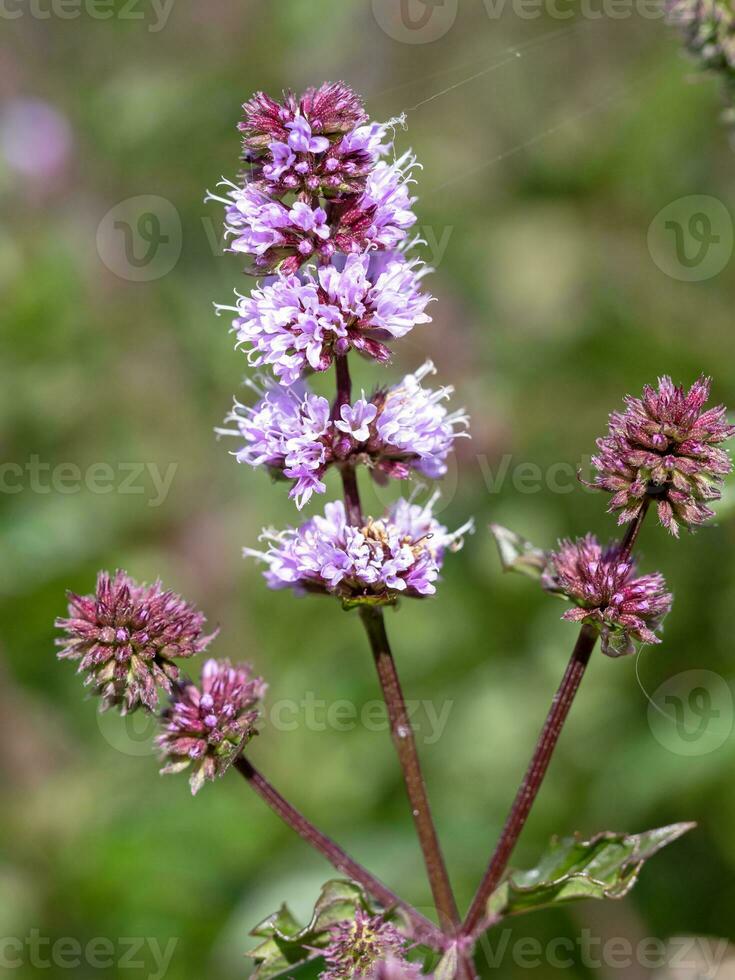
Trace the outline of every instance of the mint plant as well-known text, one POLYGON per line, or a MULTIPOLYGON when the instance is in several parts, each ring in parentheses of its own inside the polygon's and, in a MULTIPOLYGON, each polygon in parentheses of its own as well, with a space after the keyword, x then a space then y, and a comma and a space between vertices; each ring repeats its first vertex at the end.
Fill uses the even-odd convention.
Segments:
POLYGON ((209 658, 197 682, 183 677, 176 662, 204 653, 214 638, 204 633, 204 616, 159 584, 141 587, 123 572, 100 575, 94 595, 70 597, 60 657, 74 660, 104 709, 158 712, 164 774, 188 770, 193 793, 233 769, 281 819, 330 862, 341 877, 325 884, 309 923, 299 923, 285 905, 254 928, 251 952, 258 980, 312 971, 324 978, 414 978, 431 973, 441 980, 474 978, 479 937, 507 917, 582 898, 622 898, 632 888, 645 861, 691 828, 687 822, 638 834, 604 832, 587 840, 571 835, 554 841, 533 870, 509 871, 510 861, 599 638, 602 654, 619 658, 648 643, 657 645, 672 599, 660 572, 637 572, 634 547, 649 511, 675 536, 708 520, 732 462, 721 445, 735 433, 722 407, 706 408, 711 383, 702 377, 687 391, 666 376, 610 416, 609 433, 598 441, 593 487, 610 494, 609 509, 626 529, 621 539, 603 547, 591 533, 545 552, 509 529, 491 525, 504 569, 525 573, 568 605, 562 618, 580 626, 576 644, 501 834, 467 915, 459 912, 427 797, 419 756, 384 618, 384 607, 434 595, 446 554, 459 550, 472 522, 450 532, 435 517, 436 492, 419 502, 422 486, 375 517, 363 511, 358 476, 361 470, 380 483, 442 477, 455 440, 468 434, 465 411, 446 407, 453 389, 423 385, 435 367, 428 361, 396 384, 381 384, 370 394, 353 395, 349 357, 358 355, 385 366, 396 343, 431 320, 423 281, 429 270, 414 254, 413 153, 395 156, 393 126, 370 122, 357 95, 340 82, 275 100, 260 92, 243 106, 243 175, 209 198, 223 203, 231 252, 245 256, 247 271, 263 279, 250 294, 217 309, 230 312, 238 346, 261 373, 249 382, 255 396, 234 406, 220 432, 237 439, 236 459, 287 483, 298 510, 327 492, 325 473, 337 470, 344 495, 298 526, 263 532, 261 549, 245 548, 245 555, 264 563, 266 583, 273 589, 333 597, 362 624, 373 656, 436 911, 435 922, 406 902, 293 807, 252 763, 246 750, 257 728, 266 686, 250 667, 209 658), (333 371, 336 393, 328 399, 309 389, 308 379, 333 371), (169 705, 159 710, 160 690, 169 696, 169 705))

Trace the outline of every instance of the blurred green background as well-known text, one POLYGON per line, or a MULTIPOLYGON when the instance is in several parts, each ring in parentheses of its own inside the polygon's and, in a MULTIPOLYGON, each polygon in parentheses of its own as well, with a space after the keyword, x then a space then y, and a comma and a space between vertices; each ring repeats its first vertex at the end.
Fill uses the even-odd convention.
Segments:
MULTIPOLYGON (((239 557, 264 525, 282 526, 296 518, 284 488, 236 463, 214 436, 247 367, 211 306, 252 285, 219 246, 221 211, 202 198, 221 176, 237 173, 239 106, 251 92, 343 79, 363 93, 373 118, 408 115, 398 146, 412 145, 421 161, 419 219, 433 265, 434 320, 399 345, 391 368, 356 367, 358 386, 396 378, 430 355, 473 417, 472 432, 445 484, 443 518, 453 527, 475 514, 479 531, 447 565, 437 600, 405 603, 388 622, 408 696, 449 714, 437 732, 420 709, 420 745, 433 804, 462 907, 471 899, 576 634, 531 582, 502 575, 486 524, 498 520, 546 547, 562 535, 616 531, 605 502, 573 480, 621 398, 666 371, 688 384, 702 371, 713 375, 715 399, 735 404, 732 259, 733 161, 715 82, 695 78, 673 32, 655 17, 582 16, 529 18, 473 0, 426 9, 440 35, 432 40, 392 2, 176 0, 166 16, 147 2, 52 7, 4 6, 0 71, 0 277, 2 333, 0 547, 0 937, 57 940, 107 938, 117 949, 114 966, 32 966, 26 945, 12 976, 131 976, 118 940, 146 938, 132 975, 157 976, 149 941, 177 941, 167 980, 227 980, 249 974, 247 931, 286 898, 305 916, 331 870, 271 815, 234 774, 191 801, 185 778, 159 778, 145 723, 97 716, 70 664, 55 662, 53 619, 65 611, 64 590, 91 591, 97 569, 123 567, 140 580, 162 577, 219 624, 218 655, 252 660, 269 681, 272 713, 251 757, 293 801, 407 898, 425 907, 429 896, 388 734, 308 716, 303 699, 365 706, 379 697, 371 660, 357 618, 328 603, 267 592, 257 567, 239 557), (672 206, 691 257, 702 244, 688 218, 705 212, 721 241, 704 243, 702 262, 683 263, 659 213, 672 206), (150 473, 172 475, 168 492, 157 492, 150 473), (98 484, 108 466, 115 489, 100 493, 98 484)), ((512 936, 631 938, 706 935, 734 939, 735 877, 731 612, 735 601, 734 520, 726 497, 716 525, 676 543, 650 521, 642 537, 643 566, 663 569, 677 598, 661 647, 615 663, 597 655, 515 859, 520 867, 533 861, 553 833, 640 830, 687 818, 700 828, 653 861, 628 900, 539 914, 516 921, 512 936), (693 689, 707 687, 720 714, 701 738, 688 740, 648 703, 665 683, 699 726, 693 689)), ((649 976, 647 968, 575 964, 568 976, 649 976)), ((485 975, 527 976, 509 953, 485 975)), ((533 975, 555 976, 564 971, 545 961, 533 975)), ((379 508, 378 494, 365 483, 365 499, 379 508)))

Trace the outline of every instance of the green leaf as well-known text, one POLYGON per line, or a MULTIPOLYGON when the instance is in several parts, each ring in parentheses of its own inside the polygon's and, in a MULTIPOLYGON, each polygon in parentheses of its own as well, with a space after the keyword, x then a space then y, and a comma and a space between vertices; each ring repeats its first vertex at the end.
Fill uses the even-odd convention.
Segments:
POLYGON ((634 886, 644 862, 694 827, 693 823, 680 823, 636 835, 609 832, 600 834, 586 841, 577 836, 554 840, 538 866, 532 870, 512 872, 488 900, 488 914, 493 920, 579 899, 623 898, 634 886))
POLYGON ((452 944, 446 952, 437 966, 433 974, 434 980, 454 980, 457 972, 458 956, 457 946, 452 944))
POLYGON ((498 549, 503 570, 519 572, 535 579, 540 579, 548 563, 548 556, 546 552, 538 548, 514 532, 497 524, 490 524, 489 529, 495 540, 498 549))
POLYGON ((331 880, 323 886, 308 926, 301 926, 285 904, 253 929, 251 935, 264 940, 246 954, 256 960, 256 968, 252 976, 256 980, 271 980, 286 973, 290 976, 295 976, 297 971, 310 966, 315 960, 320 959, 318 950, 328 944, 331 927, 340 922, 347 921, 354 918, 359 908, 372 915, 381 910, 371 904, 363 889, 355 883, 344 880, 331 880))

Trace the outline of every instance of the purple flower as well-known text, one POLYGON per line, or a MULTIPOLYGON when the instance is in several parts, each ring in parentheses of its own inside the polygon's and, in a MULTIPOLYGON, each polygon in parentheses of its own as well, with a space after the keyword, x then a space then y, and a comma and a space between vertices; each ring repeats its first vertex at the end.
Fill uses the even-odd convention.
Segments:
POLYGON ((427 270, 415 261, 393 258, 386 262, 384 270, 373 272, 374 262, 366 255, 350 255, 340 267, 333 264, 321 267, 315 274, 280 276, 270 283, 254 290, 250 296, 239 296, 236 307, 218 306, 218 311, 227 310, 238 314, 232 322, 240 346, 248 347, 248 360, 253 367, 270 365, 281 384, 290 385, 309 370, 324 371, 330 366, 336 354, 342 354, 353 348, 382 362, 389 360, 390 352, 384 341, 405 336, 415 325, 431 322, 425 311, 431 297, 420 291, 420 280, 427 270))
POLYGON ((288 145, 293 151, 303 153, 321 153, 328 149, 330 143, 326 137, 313 135, 310 123, 302 116, 296 116, 294 120, 286 124, 286 129, 289 130, 288 145))
POLYGON ((334 424, 337 429, 358 443, 365 442, 370 438, 370 423, 374 421, 378 410, 374 404, 367 402, 363 396, 353 405, 345 404, 340 407, 340 419, 334 424))
POLYGON ((361 252, 371 248, 396 249, 405 241, 408 231, 416 223, 416 217, 412 209, 417 198, 411 196, 408 188, 412 180, 411 174, 418 165, 414 155, 409 151, 393 163, 380 160, 368 175, 363 195, 353 200, 347 200, 342 207, 335 209, 338 217, 334 234, 334 243, 341 252, 361 252))
POLYGON ((275 139, 286 141, 289 134, 289 125, 302 117, 313 132, 327 137, 351 131, 366 121, 367 117, 360 97, 342 82, 324 84, 318 88, 309 88, 298 100, 292 92, 285 92, 283 102, 279 103, 263 92, 258 92, 243 106, 244 120, 239 124, 246 148, 257 149, 265 147, 275 139))
POLYGON ((310 257, 330 258, 334 251, 325 209, 299 201, 289 206, 271 198, 254 184, 248 183, 241 187, 223 179, 220 185, 228 188, 224 197, 209 193, 205 199, 217 201, 225 205, 225 232, 231 239, 229 251, 254 256, 254 271, 261 273, 279 269, 285 273, 293 273, 310 257))
POLYGON ((284 103, 280 104, 263 93, 259 93, 244 106, 246 119, 239 127, 245 134, 244 147, 250 178, 269 194, 279 198, 291 193, 332 198, 358 194, 364 191, 367 176, 379 158, 389 151, 391 143, 385 142, 386 127, 375 123, 369 124, 361 102, 357 96, 341 83, 309 91, 299 101, 290 93, 285 94, 284 103))
POLYGON ((437 479, 446 473, 446 461, 456 438, 468 435, 463 430, 469 423, 464 410, 448 413, 443 403, 455 390, 450 386, 434 390, 423 388, 421 383, 425 375, 436 372, 433 363, 429 360, 414 374, 407 375, 401 383, 373 397, 379 411, 375 427, 375 444, 367 449, 377 460, 377 467, 390 475, 395 475, 395 465, 409 465, 430 479, 437 479))
POLYGON ((402 499, 391 506, 383 519, 368 518, 361 528, 348 524, 343 503, 339 501, 327 504, 323 516, 316 516, 298 528, 291 528, 279 533, 266 529, 260 538, 269 544, 266 552, 244 549, 245 556, 254 557, 266 563, 268 567, 264 575, 270 587, 276 589, 291 587, 298 593, 314 592, 335 594, 346 600, 393 602, 400 595, 419 597, 433 594, 446 549, 456 550, 461 547, 462 536, 472 529, 472 521, 451 534, 433 517, 432 508, 437 498, 437 494, 423 507, 402 499))
MULTIPOLYGON (((329 214, 320 202, 319 182, 291 204, 280 201, 288 187, 280 190, 263 183, 255 174, 242 187, 223 179, 224 196, 208 193, 206 200, 217 201, 225 206, 225 227, 227 236, 231 238, 230 251, 254 256, 253 271, 259 274, 280 271, 286 274, 294 273, 308 260, 327 261, 335 252, 362 253, 371 250, 395 250, 405 242, 409 229, 417 220, 412 208, 415 201, 408 189, 416 162, 412 154, 407 153, 394 163, 377 162, 364 151, 364 188, 361 193, 345 194, 329 202, 329 214)), ((273 146, 272 159, 264 165, 263 175, 286 184, 289 179, 287 172, 296 158, 292 159, 293 149, 285 142, 273 146)), ((338 169, 345 164, 333 156, 335 170, 327 159, 324 165, 339 185, 338 169)), ((365 134, 364 144, 372 147, 376 138, 374 134, 365 134)), ((305 169, 301 175, 306 178, 309 171, 305 169)), ((295 162, 294 171, 302 165, 295 162)))
POLYGON ((287 389, 272 383, 253 408, 237 403, 225 421, 236 427, 219 429, 219 433, 243 438, 246 444, 234 454, 238 461, 254 466, 265 466, 275 476, 295 480, 291 493, 300 509, 315 493, 323 493, 326 489, 322 477, 330 465, 368 464, 375 478, 382 482, 387 476, 405 480, 413 470, 429 478, 438 478, 446 472, 446 460, 457 437, 466 435, 467 416, 461 411, 448 413, 443 403, 451 394, 452 388, 424 389, 420 381, 435 368, 428 361, 414 374, 410 374, 392 388, 379 390, 368 400, 364 396, 351 405, 342 405, 338 418, 332 418, 328 401, 311 393, 301 384, 287 389))
POLYGON ((205 650, 213 636, 203 636, 204 616, 173 592, 164 591, 159 581, 150 586, 136 584, 124 571, 117 571, 114 577, 102 571, 99 575, 95 594, 86 596, 69 593, 69 617, 56 619, 56 626, 66 631, 67 637, 56 642, 62 649, 58 656, 62 659, 79 660, 79 673, 87 673, 85 684, 93 687, 94 693, 102 698, 102 710, 116 705, 124 715, 142 706, 153 711, 158 705, 158 686, 169 692, 179 673, 173 658, 189 658, 205 650))
POLYGON ((376 962, 369 975, 370 980, 416 980, 420 977, 434 975, 422 973, 421 966, 415 962, 411 962, 389 955, 388 957, 376 962))
POLYGON ((332 927, 330 941, 324 952, 326 968, 320 975, 321 980, 365 980, 377 976, 386 977, 406 976, 406 973, 396 974, 395 966, 388 975, 384 970, 378 972, 378 966, 390 957, 392 964, 405 965, 406 938, 381 915, 370 915, 359 908, 354 919, 341 922, 332 927))
POLYGON ((659 572, 635 577, 635 566, 632 560, 620 558, 620 544, 614 544, 603 550, 595 537, 590 534, 574 542, 568 539, 560 542, 558 551, 552 553, 542 582, 548 591, 561 593, 577 605, 563 615, 565 620, 593 625, 600 630, 603 653, 614 657, 635 652, 634 641, 645 643, 661 643, 657 633, 674 600, 666 590, 665 580, 659 572))
POLYGON ((609 434, 597 441, 599 453, 591 459, 598 472, 592 484, 613 494, 609 507, 610 512, 620 511, 618 521, 622 524, 635 519, 648 496, 656 502, 660 521, 673 534, 678 536, 680 524, 692 528, 715 515, 706 502, 719 499, 723 480, 733 467, 728 453, 717 446, 735 434, 735 426, 728 425, 724 406, 703 410, 710 393, 710 380, 701 376, 688 392, 665 376, 659 379, 658 390, 646 385, 641 399, 626 397, 626 412, 610 414, 609 434))
POLYGON ((177 773, 193 765, 194 770, 190 778, 192 793, 196 794, 207 780, 212 780, 224 773, 256 732, 260 704, 267 687, 261 678, 254 678, 248 665, 232 666, 228 660, 212 660, 206 662, 202 670, 200 687, 190 682, 176 685, 171 704, 162 715, 163 732, 155 739, 166 761, 162 774, 177 773))
POLYGON ((236 402, 233 411, 225 421, 235 423, 237 429, 218 429, 220 434, 243 436, 246 444, 234 454, 238 461, 254 466, 265 466, 274 475, 296 480, 291 493, 300 509, 308 502, 314 492, 323 493, 326 488, 320 478, 328 464, 327 447, 333 426, 330 416, 330 405, 326 399, 306 392, 304 388, 285 388, 273 383, 253 409, 236 402))

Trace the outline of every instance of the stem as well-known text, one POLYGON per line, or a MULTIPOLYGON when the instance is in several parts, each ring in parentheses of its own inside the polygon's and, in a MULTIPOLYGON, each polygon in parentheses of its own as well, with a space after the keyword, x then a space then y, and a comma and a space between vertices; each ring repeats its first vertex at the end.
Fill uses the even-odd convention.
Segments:
MULTIPOLYGON (((560 736, 587 667, 599 634, 597 628, 583 624, 569 662, 536 745, 532 758, 509 814, 494 853, 463 925, 462 933, 473 936, 485 930, 487 924, 486 913, 486 902, 500 883, 546 774, 560 736)), ((621 558, 628 559, 637 540, 650 503, 647 497, 638 515, 628 529, 621 543, 621 558)))
POLYGON ((592 627, 584 625, 581 630, 570 660, 537 743, 532 759, 516 797, 489 865, 464 923, 464 931, 471 936, 484 921, 486 902, 500 882, 548 769, 553 753, 579 687, 598 637, 598 631, 592 627))
POLYGON ((303 839, 323 855, 338 871, 357 883, 386 909, 398 909, 406 916, 415 940, 436 950, 442 950, 447 942, 436 926, 410 905, 406 903, 345 852, 338 844, 320 831, 305 817, 282 797, 263 775, 253 767, 247 759, 240 757, 233 765, 256 792, 279 817, 303 839))
POLYGON ((415 825, 426 864, 435 904, 445 931, 454 934, 461 923, 432 816, 420 764, 412 726, 409 719, 394 659, 389 645, 382 610, 366 606, 359 611, 371 646, 389 716, 392 735, 403 773, 415 825))
POLYGON ((335 417, 339 417, 339 410, 343 404, 348 404, 351 399, 351 393, 352 387, 347 355, 336 355, 335 361, 337 380, 337 397, 334 408, 334 413, 335 417))
POLYGON ((346 463, 340 469, 342 480, 344 493, 346 514, 348 522, 352 525, 360 526, 364 523, 363 519, 355 468, 352 464, 346 463))
MULTIPOLYGON (((397 671, 388 640, 382 610, 365 605, 360 612, 372 649, 391 724, 391 731, 403 773, 415 825, 424 857, 434 900, 443 930, 448 935, 456 935, 461 922, 431 813, 421 769, 412 726, 409 719, 397 671)), ((359 526, 364 522, 354 465, 345 464, 340 469, 343 485, 347 518, 351 524, 359 526)), ((333 409, 333 416, 338 417, 342 405, 350 402, 352 386, 347 355, 336 356, 337 395, 333 409)), ((457 973, 460 980, 471 980, 475 976, 471 955, 462 953, 457 973)))

